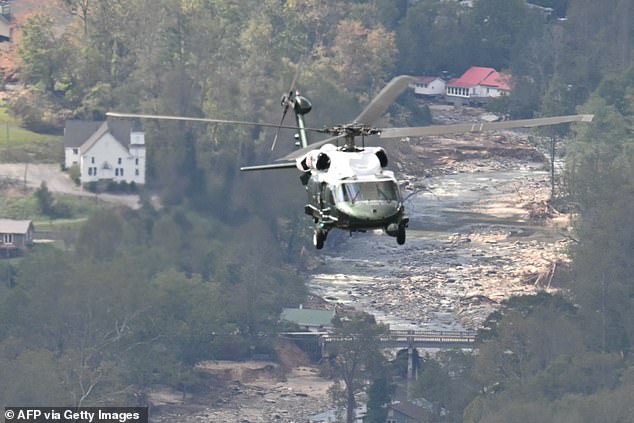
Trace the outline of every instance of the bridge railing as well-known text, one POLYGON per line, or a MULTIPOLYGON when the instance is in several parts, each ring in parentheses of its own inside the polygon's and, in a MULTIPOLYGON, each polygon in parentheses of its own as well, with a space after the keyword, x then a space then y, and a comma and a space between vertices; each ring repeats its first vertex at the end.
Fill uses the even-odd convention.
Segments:
MULTIPOLYGON (((387 334, 378 339, 384 343, 406 343, 429 342, 442 344, 453 343, 462 343, 467 344, 475 342, 477 335, 477 331, 419 331, 397 330, 392 330, 387 334)), ((322 341, 327 343, 351 341, 355 339, 355 335, 344 336, 327 334, 321 335, 322 341)))

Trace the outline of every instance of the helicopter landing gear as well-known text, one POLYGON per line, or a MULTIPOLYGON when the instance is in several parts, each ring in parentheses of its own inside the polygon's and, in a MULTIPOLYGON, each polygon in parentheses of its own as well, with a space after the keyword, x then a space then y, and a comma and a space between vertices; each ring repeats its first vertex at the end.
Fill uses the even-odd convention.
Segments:
POLYGON ((406 226, 404 223, 400 223, 402 224, 399 224, 398 229, 396 236, 397 243, 398 245, 402 245, 405 243, 406 239, 406 226))
POLYGON ((322 249, 327 236, 327 231, 324 230, 320 228, 316 228, 314 231, 313 240, 313 245, 314 245, 316 249, 322 249))

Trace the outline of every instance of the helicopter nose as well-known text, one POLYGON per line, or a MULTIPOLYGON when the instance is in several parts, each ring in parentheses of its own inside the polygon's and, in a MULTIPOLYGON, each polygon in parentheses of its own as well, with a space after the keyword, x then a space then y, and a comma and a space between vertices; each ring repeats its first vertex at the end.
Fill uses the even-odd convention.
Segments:
POLYGON ((392 216, 398 212, 398 206, 391 204, 379 204, 381 205, 373 204, 374 205, 367 204, 363 205, 358 203, 353 209, 352 214, 357 216, 358 218, 371 220, 384 218, 392 216))

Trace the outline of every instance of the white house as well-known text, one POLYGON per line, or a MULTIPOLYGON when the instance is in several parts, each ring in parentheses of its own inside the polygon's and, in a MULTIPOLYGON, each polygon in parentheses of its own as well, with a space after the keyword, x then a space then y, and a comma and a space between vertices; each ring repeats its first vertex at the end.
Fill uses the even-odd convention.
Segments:
POLYGON ((451 101, 457 102, 474 101, 481 101, 509 94, 511 92, 510 77, 491 68, 485 67, 472 66, 458 78, 453 79, 448 82, 446 88, 446 98, 451 101))
POLYGON ((10 23, 5 16, 0 15, 0 41, 10 41, 11 39, 11 27, 10 23))
POLYGON ((70 120, 66 122, 64 133, 65 167, 69 168, 75 165, 79 166, 81 183, 85 184, 91 182, 106 181, 134 183, 141 185, 145 184, 146 157, 145 136, 143 131, 139 124, 128 121, 88 121, 70 120))
POLYGON ((11 41, 12 30, 11 19, 12 21, 11 12, 11 7, 6 1, 2 1, 0 5, 0 42, 5 41, 11 41))
POLYGON ((422 76, 416 78, 416 82, 412 84, 415 94, 419 95, 428 96, 439 96, 445 94, 446 85, 446 81, 440 77, 428 76, 422 76))

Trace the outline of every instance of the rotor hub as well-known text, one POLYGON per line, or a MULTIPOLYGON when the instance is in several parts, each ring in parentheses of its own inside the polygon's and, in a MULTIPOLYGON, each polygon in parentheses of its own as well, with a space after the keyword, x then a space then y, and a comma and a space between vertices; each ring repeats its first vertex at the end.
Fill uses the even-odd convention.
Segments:
POLYGON ((365 136, 376 135, 381 133, 381 129, 373 127, 363 124, 354 122, 347 124, 339 125, 324 129, 323 132, 333 136, 341 136, 350 137, 365 136))

